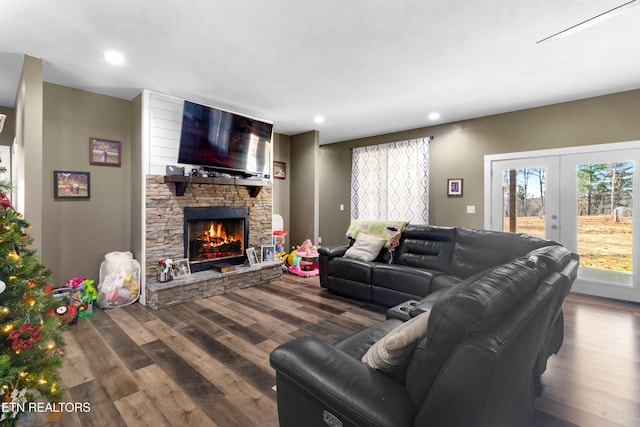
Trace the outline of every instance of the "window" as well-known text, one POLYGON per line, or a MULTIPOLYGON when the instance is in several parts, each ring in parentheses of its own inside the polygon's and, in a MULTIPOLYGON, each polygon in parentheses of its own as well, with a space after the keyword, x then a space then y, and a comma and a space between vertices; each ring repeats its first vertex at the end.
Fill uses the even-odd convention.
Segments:
POLYGON ((416 224, 428 224, 429 180, 429 145, 430 137, 415 139, 378 145, 354 148, 352 158, 351 203, 351 218, 356 219, 375 219, 404 220, 416 224))

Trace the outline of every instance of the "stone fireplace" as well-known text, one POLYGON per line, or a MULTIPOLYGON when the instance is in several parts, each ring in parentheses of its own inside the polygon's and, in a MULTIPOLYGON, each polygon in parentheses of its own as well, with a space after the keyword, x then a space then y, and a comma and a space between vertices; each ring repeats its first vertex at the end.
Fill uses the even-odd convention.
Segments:
POLYGON ((272 199, 272 187, 264 184, 258 193, 248 185, 189 182, 177 196, 175 184, 165 182, 165 176, 147 174, 145 207, 146 221, 145 246, 145 266, 147 297, 147 304, 154 308, 160 308, 187 301, 227 292, 235 288, 250 286, 270 280, 281 275, 281 268, 259 263, 259 267, 242 269, 218 278, 219 273, 211 270, 212 264, 219 262, 233 264, 244 263, 246 249, 254 246, 259 254, 261 245, 271 245, 272 199), (170 259, 174 260, 188 258, 192 269, 192 276, 162 284, 156 283, 156 267, 159 260, 170 259))

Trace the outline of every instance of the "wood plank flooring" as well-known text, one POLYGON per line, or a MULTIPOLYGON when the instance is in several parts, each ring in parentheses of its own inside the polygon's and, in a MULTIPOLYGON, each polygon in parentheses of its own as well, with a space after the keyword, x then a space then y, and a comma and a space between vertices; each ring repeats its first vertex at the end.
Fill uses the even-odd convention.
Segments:
MULTIPOLYGON (((286 275, 269 285, 239 290, 234 293, 155 311, 138 304, 111 310, 97 310, 93 317, 83 318, 63 333, 67 344, 62 379, 67 388, 65 402, 91 402, 91 412, 64 413, 60 422, 47 424, 51 426, 278 426, 274 373, 269 364, 269 354, 275 347, 296 337, 315 336, 333 342, 386 318, 384 309, 331 295, 321 290, 317 278, 302 278, 286 275)), ((533 426, 640 426, 640 306, 571 294, 565 304, 565 341, 559 355, 553 356, 543 377, 544 392, 536 401, 536 413, 533 426)))

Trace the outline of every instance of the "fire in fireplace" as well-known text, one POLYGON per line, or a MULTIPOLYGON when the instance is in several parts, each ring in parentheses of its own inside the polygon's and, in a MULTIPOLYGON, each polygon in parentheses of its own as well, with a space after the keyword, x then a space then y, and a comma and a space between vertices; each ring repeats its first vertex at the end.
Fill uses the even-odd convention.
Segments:
POLYGON ((199 261, 222 258, 233 256, 242 255, 244 251, 243 236, 243 229, 244 225, 242 219, 229 219, 225 220, 197 221, 189 222, 189 243, 190 247, 189 254, 190 261, 199 261))
POLYGON ((216 207, 211 206, 207 207, 184 207, 185 229, 184 239, 185 243, 185 257, 189 259, 192 271, 199 271, 213 267, 217 263, 222 262, 235 264, 244 262, 244 251, 248 244, 249 210, 245 207, 216 207))

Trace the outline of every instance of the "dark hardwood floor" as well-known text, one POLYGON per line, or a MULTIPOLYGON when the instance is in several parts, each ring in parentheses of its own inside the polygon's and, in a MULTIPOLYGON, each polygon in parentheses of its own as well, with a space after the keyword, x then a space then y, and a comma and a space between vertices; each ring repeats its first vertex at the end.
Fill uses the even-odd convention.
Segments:
MULTIPOLYGON (((62 380, 68 388, 65 402, 90 402, 90 412, 65 413, 60 421, 49 425, 78 426, 277 426, 277 414, 274 372, 269 365, 269 353, 278 345, 300 336, 316 336, 333 342, 385 318, 385 309, 329 295, 320 289, 317 278, 299 278, 286 274, 282 279, 267 286, 244 289, 232 293, 157 311, 150 310, 138 304, 111 310, 97 310, 94 316, 82 319, 63 333, 67 344, 62 380)), ((640 306, 571 294, 565 304, 565 342, 559 354, 551 358, 546 372, 543 376, 544 391, 537 400, 534 426, 640 426, 640 306)))

